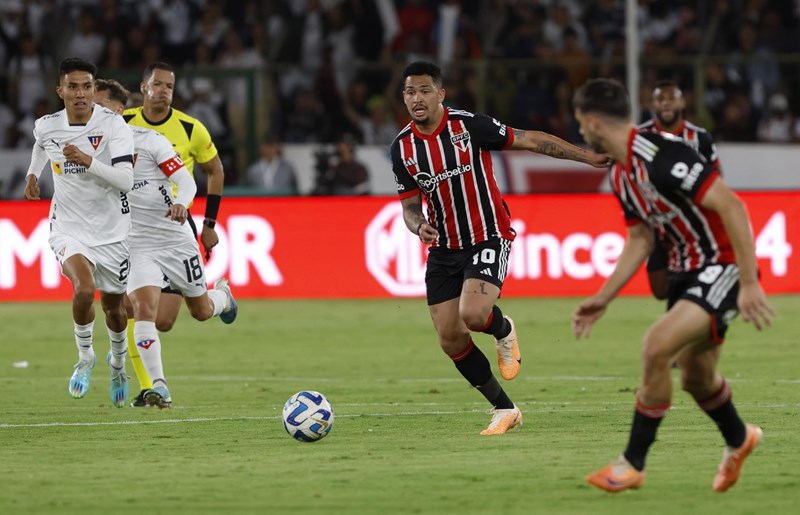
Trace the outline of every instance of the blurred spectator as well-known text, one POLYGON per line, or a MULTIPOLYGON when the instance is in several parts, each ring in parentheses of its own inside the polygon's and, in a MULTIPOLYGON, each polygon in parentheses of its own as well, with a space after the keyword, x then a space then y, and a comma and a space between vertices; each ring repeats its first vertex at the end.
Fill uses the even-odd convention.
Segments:
POLYGON ((755 137, 754 123, 752 123, 752 115, 747 96, 740 93, 736 93, 727 100, 723 108, 717 131, 717 135, 721 141, 732 142, 740 142, 753 141, 755 137))
POLYGON ((10 147, 15 138, 14 131, 14 113, 10 107, 0 97, 0 148, 10 147))
POLYGON ((90 8, 85 8, 81 10, 77 24, 78 28, 68 39, 65 49, 66 56, 83 58, 93 63, 98 63, 102 57, 105 46, 105 37, 96 29, 96 20, 94 11, 90 8))
POLYGON ((495 64, 489 67, 489 82, 490 87, 485 91, 487 113, 500 120, 506 120, 510 119, 513 103, 519 88, 518 84, 511 76, 512 69, 507 66, 495 64))
POLYGON ((277 195, 294 195, 298 194, 297 180, 294 168, 282 155, 282 149, 279 140, 273 136, 268 136, 261 143, 259 147, 260 159, 249 166, 246 173, 246 185, 256 188, 262 193, 277 195))
POLYGON ((556 62, 560 64, 565 73, 571 87, 575 90, 592 77, 592 73, 590 57, 587 51, 580 46, 578 35, 573 28, 568 27, 564 29, 562 49, 556 53, 555 58, 556 62))
POLYGON ((727 74, 736 83, 749 87, 749 99, 756 111, 761 111, 765 106, 767 99, 778 85, 780 79, 779 70, 771 50, 759 42, 756 28, 752 23, 744 22, 737 31, 738 48, 729 58, 727 74))
POLYGON ((49 105, 46 98, 40 98, 34 103, 33 110, 24 115, 17 123, 16 128, 16 148, 25 149, 31 149, 36 141, 33 136, 34 124, 36 120, 50 113, 49 105))
POLYGON ((697 19, 697 14, 694 7, 689 4, 685 4, 679 7, 678 14, 678 25, 675 33, 674 42, 674 48, 681 55, 694 54, 699 51, 702 38, 702 31, 697 19))
POLYGON ((588 47, 588 40, 586 32, 583 26, 570 17, 567 7, 561 4, 556 4, 551 7, 547 20, 544 25, 544 39, 556 53, 561 52, 564 46, 564 40, 567 33, 566 30, 571 28, 571 33, 575 39, 574 45, 585 51, 588 47))
POLYGON ((32 112, 35 102, 39 99, 48 95, 48 74, 52 73, 52 66, 48 59, 38 52, 35 41, 31 35, 23 34, 19 40, 20 53, 13 57, 9 63, 7 71, 12 82, 12 96, 15 100, 14 105, 20 114, 24 115, 32 112))
POLYGON ((406 62, 416 58, 411 56, 431 55, 433 50, 431 36, 436 19, 434 12, 430 9, 420 0, 407 0, 403 6, 397 10, 397 17, 400 27, 400 31, 394 42, 393 51, 405 56, 406 62))
POLYGON ((283 139, 287 142, 302 143, 323 142, 328 132, 327 119, 326 114, 313 91, 305 89, 299 89, 294 96, 292 104, 285 116, 283 131, 283 139))
POLYGON ((362 140, 364 144, 375 145, 382 145, 386 146, 390 145, 399 132, 399 128, 391 118, 387 109, 385 98, 381 95, 375 95, 370 97, 366 104, 368 115, 364 116, 359 114, 353 110, 347 111, 348 117, 351 117, 351 121, 356 124, 363 136, 362 140))
POLYGON ((231 22, 227 18, 223 16, 221 5, 216 1, 212 1, 207 4, 203 10, 200 21, 195 26, 193 32, 193 39, 197 42, 206 46, 211 50, 212 58, 220 48, 224 37, 231 27, 231 22))
POLYGON ((313 192, 317 195, 364 195, 369 194, 369 175, 365 166, 355 158, 355 138, 349 134, 345 134, 336 145, 336 152, 333 156, 322 154, 318 156, 317 183, 313 192))
MULTIPOLYGON (((158 17, 161 27, 160 32, 164 58, 174 65, 179 66, 184 64, 187 60, 187 56, 191 56, 190 48, 192 32, 192 21, 194 17, 194 4, 186 0, 163 0, 163 4, 158 9, 158 17)), ((210 0, 207 6, 216 5, 216 0, 210 0)))
POLYGON ((188 100, 185 112, 190 115, 202 121, 208 130, 213 140, 219 143, 226 138, 228 132, 227 127, 220 113, 218 102, 214 100, 217 96, 214 90, 215 88, 212 80, 205 77, 199 77, 192 80, 192 88, 185 91, 184 95, 188 100))
POLYGON ((758 140, 763 142, 782 143, 797 142, 800 138, 798 120, 789 111, 789 105, 786 96, 781 93, 775 93, 770 97, 768 112, 760 121, 757 132, 758 140))
MULTIPOLYGON (((243 144, 246 140, 248 131, 247 124, 248 107, 254 111, 259 112, 259 105, 262 101, 262 88, 259 74, 255 73, 249 76, 240 76, 226 79, 225 84, 227 106, 228 122, 237 143, 236 152, 237 170, 243 170, 246 165, 245 159, 246 149, 243 144), (252 80, 253 93, 252 97, 248 96, 248 80, 252 80)), ((250 47, 245 47, 239 34, 235 29, 231 29, 226 32, 224 39, 224 49, 219 58, 218 63, 221 67, 241 71, 258 71, 262 63, 261 55, 250 47)))

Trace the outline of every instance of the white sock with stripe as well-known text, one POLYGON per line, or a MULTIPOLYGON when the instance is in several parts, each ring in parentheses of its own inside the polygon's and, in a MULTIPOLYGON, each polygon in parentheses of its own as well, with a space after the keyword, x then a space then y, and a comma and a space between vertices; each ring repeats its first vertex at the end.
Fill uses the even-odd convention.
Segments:
POLYGON ((93 330, 94 320, 88 324, 81 325, 74 322, 74 330, 75 340, 79 353, 79 359, 83 361, 90 361, 94 358, 93 341, 93 330))
POLYGON ((127 328, 121 332, 115 332, 107 327, 107 331, 109 336, 111 349, 112 353, 111 364, 112 367, 119 370, 125 367, 125 359, 127 352, 127 328))

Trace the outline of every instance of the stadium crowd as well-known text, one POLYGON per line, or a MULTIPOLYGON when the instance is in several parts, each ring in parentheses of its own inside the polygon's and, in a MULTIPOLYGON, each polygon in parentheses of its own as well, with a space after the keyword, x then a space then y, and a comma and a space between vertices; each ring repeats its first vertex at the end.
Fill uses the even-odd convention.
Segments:
MULTIPOLYGON (((174 106, 203 121, 223 153, 236 154, 228 178, 243 185, 248 177, 246 157, 238 144, 255 131, 253 149, 261 141, 332 143, 346 136, 360 143, 387 145, 409 118, 399 98, 400 72, 411 60, 430 59, 444 66, 447 105, 488 113, 521 128, 544 130, 572 142, 581 142, 570 103, 574 90, 590 77, 601 76, 624 79, 625 33, 624 0, 287 0, 225 2, 211 0, 3 0, 0 15, 0 148, 31 148, 33 120, 60 107, 54 93, 54 65, 64 56, 78 56, 99 64, 101 78, 119 78, 135 93, 144 66, 155 61, 166 61, 178 69, 174 106), (253 71, 255 95, 248 99, 248 70, 253 71), (248 112, 255 113, 255 127, 246 124, 248 112)), ((642 51, 641 112, 648 118, 649 95, 658 79, 677 79, 687 99, 687 118, 707 127, 718 141, 800 142, 800 75, 792 55, 800 52, 800 2, 793 0, 722 0, 702 2, 683 0, 639 0, 642 51)))

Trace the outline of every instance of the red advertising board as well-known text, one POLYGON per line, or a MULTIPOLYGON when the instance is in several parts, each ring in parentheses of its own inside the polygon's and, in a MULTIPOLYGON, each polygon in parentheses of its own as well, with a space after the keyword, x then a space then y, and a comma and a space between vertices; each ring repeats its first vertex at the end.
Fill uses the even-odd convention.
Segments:
MULTIPOLYGON (((220 242, 205 266, 209 282, 223 275, 229 278, 238 298, 369 298, 424 295, 425 250, 417 238, 406 230, 399 201, 386 197, 225 198, 217 226, 220 242)), ((587 295, 595 292, 612 270, 623 245, 626 231, 618 204, 612 196, 600 194, 536 195, 507 197, 517 235, 512 252, 504 296, 550 296, 587 295)), ((0 202, 0 301, 45 300, 65 300, 71 298, 69 282, 63 277, 48 245, 48 202, 0 202)), ((800 293, 800 192, 742 193, 752 220, 763 284, 768 293, 800 293)), ((648 294, 645 275, 641 271, 624 290, 624 294, 648 294)), ((201 198, 191 210, 198 221, 202 219, 203 203, 201 198)))

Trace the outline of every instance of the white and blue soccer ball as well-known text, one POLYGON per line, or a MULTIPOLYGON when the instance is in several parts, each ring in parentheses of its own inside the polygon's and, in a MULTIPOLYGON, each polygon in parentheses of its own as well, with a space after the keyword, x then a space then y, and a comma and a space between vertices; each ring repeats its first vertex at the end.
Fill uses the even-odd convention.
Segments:
POLYGON ((282 416, 284 427, 291 436, 300 441, 307 442, 314 442, 326 436, 331 430, 334 420, 334 412, 328 400, 321 393, 314 391, 300 391, 289 398, 283 408, 282 416))

